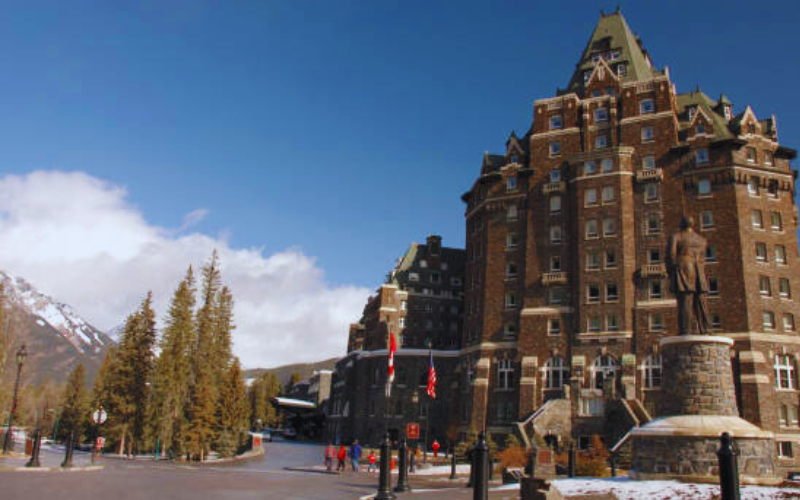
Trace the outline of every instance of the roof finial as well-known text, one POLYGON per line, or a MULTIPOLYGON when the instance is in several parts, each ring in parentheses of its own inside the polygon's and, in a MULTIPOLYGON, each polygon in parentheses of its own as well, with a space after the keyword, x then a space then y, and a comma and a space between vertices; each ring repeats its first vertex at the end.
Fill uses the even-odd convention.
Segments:
POLYGON ((605 13, 603 9, 601 9, 600 12, 601 18, 604 17, 605 17, 605 13))
POLYGON ((615 13, 616 11, 616 13, 620 13, 620 6, 621 5, 617 4, 616 9, 615 13))

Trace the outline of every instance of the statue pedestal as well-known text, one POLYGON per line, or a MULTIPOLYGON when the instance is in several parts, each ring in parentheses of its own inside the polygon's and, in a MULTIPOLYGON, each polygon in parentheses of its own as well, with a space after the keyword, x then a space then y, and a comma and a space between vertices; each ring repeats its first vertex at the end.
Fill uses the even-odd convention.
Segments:
POLYGON ((776 475, 773 461, 774 439, 773 435, 742 419, 738 415, 730 358, 731 339, 717 336, 695 335, 668 337, 661 339, 663 407, 662 413, 666 415, 633 430, 631 434, 633 441, 633 464, 631 476, 638 479, 677 479, 690 481, 719 483, 717 452, 720 446, 719 436, 724 432, 730 433, 737 449, 740 481, 745 484, 778 484, 782 479, 776 475))

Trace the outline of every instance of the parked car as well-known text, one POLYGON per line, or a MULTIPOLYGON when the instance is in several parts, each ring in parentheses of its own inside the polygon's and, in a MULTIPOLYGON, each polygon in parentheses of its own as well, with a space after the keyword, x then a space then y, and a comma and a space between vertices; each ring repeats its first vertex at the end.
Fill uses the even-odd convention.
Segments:
POLYGON ((292 428, 286 428, 283 433, 283 436, 287 439, 296 439, 297 437, 297 432, 292 428))

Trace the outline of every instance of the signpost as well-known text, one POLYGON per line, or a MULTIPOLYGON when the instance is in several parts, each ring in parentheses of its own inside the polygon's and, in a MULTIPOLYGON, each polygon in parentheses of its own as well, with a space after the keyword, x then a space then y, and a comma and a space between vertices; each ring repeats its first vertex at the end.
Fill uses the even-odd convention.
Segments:
POLYGON ((95 445, 92 450, 91 459, 92 464, 94 464, 96 454, 104 447, 105 440, 100 434, 99 426, 104 423, 107 419, 107 412, 101 407, 92 413, 92 420, 96 426, 96 440, 95 445))
POLYGON ((411 422, 407 424, 406 434, 408 439, 419 439, 419 424, 411 422))

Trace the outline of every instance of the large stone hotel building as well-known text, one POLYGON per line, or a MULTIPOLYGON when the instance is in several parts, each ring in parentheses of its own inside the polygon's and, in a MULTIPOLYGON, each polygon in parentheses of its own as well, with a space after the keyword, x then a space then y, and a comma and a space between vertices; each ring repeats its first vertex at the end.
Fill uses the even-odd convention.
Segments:
MULTIPOLYGON (((485 154, 478 177, 461 199, 466 203, 466 250, 440 278, 464 285, 439 300, 463 312, 450 316, 454 330, 437 326, 434 351, 446 374, 439 388, 444 397, 435 416, 440 440, 446 430, 486 429, 495 434, 515 432, 527 440, 536 432, 555 442, 570 437, 582 445, 591 434, 600 433, 612 446, 632 427, 659 416, 662 373, 658 339, 677 333, 676 302, 669 289, 665 261, 666 242, 684 213, 695 217, 697 231, 709 241, 706 262, 711 320, 715 333, 735 340, 732 362, 740 415, 776 436, 776 464, 787 469, 800 465, 800 438, 797 366, 800 359, 800 280, 797 238, 798 210, 794 203, 795 173, 789 164, 797 152, 779 144, 776 117, 759 118, 750 106, 734 104, 721 93, 715 100, 699 90, 679 94, 667 68, 657 69, 639 38, 633 35, 620 12, 602 15, 565 89, 534 102, 531 130, 519 137, 512 133, 502 154, 485 154)), ((356 427, 341 437, 358 437, 370 412, 367 382, 377 360, 386 365, 386 329, 398 324, 389 304, 424 293, 391 279, 379 290, 380 304, 368 303, 364 321, 351 332, 350 352, 334 375, 333 401, 350 402, 350 420, 356 427), (357 372, 353 369, 362 358, 372 363, 357 372), (359 337, 359 328, 383 334, 359 337), (370 321, 388 325, 377 328, 370 321)), ((416 375, 427 368, 427 352, 419 342, 413 344, 416 375)))

